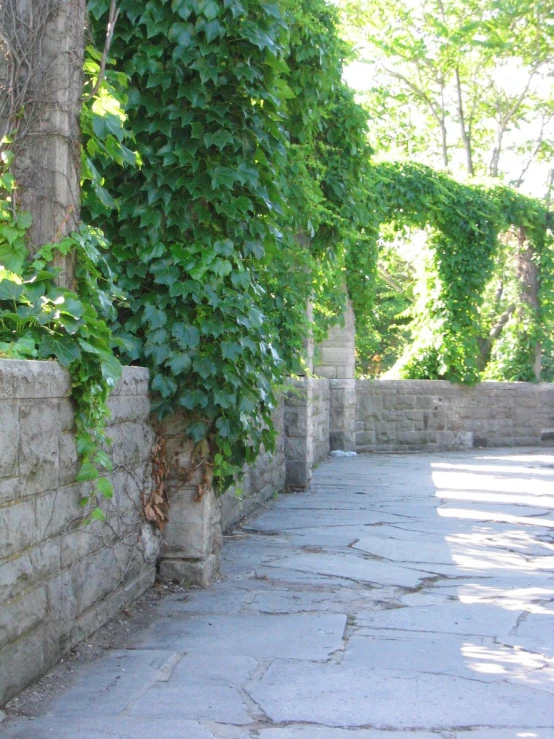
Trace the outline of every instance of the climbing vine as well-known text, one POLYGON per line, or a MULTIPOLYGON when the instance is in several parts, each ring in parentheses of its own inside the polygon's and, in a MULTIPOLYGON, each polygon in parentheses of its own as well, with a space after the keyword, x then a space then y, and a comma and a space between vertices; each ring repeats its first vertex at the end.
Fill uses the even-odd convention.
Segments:
MULTIPOLYGON (((261 445, 272 449, 274 433, 271 418, 275 403, 274 389, 287 373, 298 369, 306 327, 306 302, 315 295, 314 282, 344 275, 348 239, 354 241, 364 197, 355 204, 356 163, 367 150, 364 130, 355 128, 361 114, 341 80, 341 63, 345 55, 334 26, 334 15, 321 0, 306 0, 297 8, 255 0, 223 2, 178 0, 170 4, 152 0, 143 8, 123 0, 111 50, 117 68, 130 78, 125 111, 141 166, 119 169, 96 152, 90 152, 93 167, 107 184, 117 210, 91 203, 89 212, 111 240, 110 263, 127 298, 111 328, 123 344, 122 359, 150 366, 158 416, 162 417, 184 408, 188 421, 187 433, 198 446, 206 444, 218 486, 223 490, 256 455, 261 445), (308 121, 300 116, 309 94, 313 102, 308 121)), ((340 311, 341 293, 327 280, 328 289, 318 294, 328 320, 340 311)), ((101 30, 108 10, 107 0, 94 0, 89 7, 101 30)))
POLYGON ((552 269, 553 249, 551 215, 541 203, 505 187, 488 187, 461 184, 423 165, 386 163, 369 166, 369 190, 379 223, 392 223, 399 229, 406 227, 427 228, 429 232, 427 266, 413 313, 412 329, 414 340, 397 365, 396 370, 401 378, 440 378, 464 382, 475 382, 480 378, 479 349, 482 296, 492 271, 499 246, 499 236, 515 226, 531 251, 530 260, 536 263, 541 279, 537 304, 534 309, 526 308, 526 327, 518 339, 519 351, 525 355, 525 376, 510 376, 502 379, 531 379, 531 346, 542 338, 552 324, 554 273, 552 269))
POLYGON ((106 403, 110 391, 121 373, 121 365, 112 352, 113 339, 107 323, 113 310, 114 286, 104 275, 108 270, 102 255, 106 245, 102 235, 94 229, 86 228, 54 245, 45 245, 31 258, 28 253, 25 242, 26 233, 31 224, 31 216, 24 212, 13 214, 10 200, 16 184, 5 167, 0 177, 0 188, 6 195, 0 202, 0 350, 0 356, 15 359, 55 359, 70 372, 75 412, 77 447, 80 465, 76 481, 92 483, 90 492, 83 497, 84 519, 104 519, 104 514, 99 504, 102 498, 112 498, 113 492, 110 480, 101 473, 111 471, 111 461, 107 451, 106 421, 109 414, 106 403), (52 265, 56 254, 66 255, 71 252, 75 255, 78 293, 56 285, 57 269, 52 265))

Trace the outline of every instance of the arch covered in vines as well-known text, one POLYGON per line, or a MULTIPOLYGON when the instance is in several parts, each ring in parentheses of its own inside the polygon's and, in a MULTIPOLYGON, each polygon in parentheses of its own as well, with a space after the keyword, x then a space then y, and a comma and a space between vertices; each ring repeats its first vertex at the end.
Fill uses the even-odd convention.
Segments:
MULTIPOLYGON (((397 364, 397 375, 404 378, 439 378, 462 382, 477 382, 480 378, 480 307, 484 291, 490 278, 499 244, 499 236, 512 228, 518 229, 528 256, 536 266, 540 279, 537 306, 527 305, 526 329, 519 338, 530 369, 533 363, 533 349, 543 338, 554 317, 554 252, 552 230, 552 215, 544 205, 507 187, 462 184, 423 165, 399 163, 381 163, 368 166, 366 188, 374 209, 375 219, 372 237, 376 245, 382 224, 391 224, 399 230, 405 227, 429 230, 429 260, 425 270, 425 283, 415 307, 413 343, 397 364)), ((366 286, 353 284, 353 295, 366 286)), ((531 368, 527 376, 503 379, 532 379, 531 368)), ((355 301, 358 310, 367 310, 368 306, 355 301)))

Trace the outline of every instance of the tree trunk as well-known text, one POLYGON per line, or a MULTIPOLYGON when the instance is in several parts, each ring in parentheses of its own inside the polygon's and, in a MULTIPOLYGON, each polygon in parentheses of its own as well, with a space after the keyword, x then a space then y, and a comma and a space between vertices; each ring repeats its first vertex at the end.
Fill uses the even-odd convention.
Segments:
MULTIPOLYGON (((82 76, 86 14, 86 0, 4 0, 0 8, 0 28, 13 52, 10 60, 13 71, 9 93, 11 104, 2 106, 2 118, 13 140, 12 148, 15 154, 12 170, 17 184, 17 206, 19 210, 30 212, 34 220, 29 232, 29 248, 32 255, 44 244, 58 242, 78 228, 80 215, 80 136, 79 121, 83 80, 82 76)), ((75 278, 72 258, 59 256, 56 266, 62 270, 58 282, 63 286, 74 287, 75 278)))
MULTIPOLYGON (((539 298, 539 272, 534 258, 535 254, 533 249, 525 234, 524 229, 520 229, 519 238, 519 247, 516 258, 516 274, 519 279, 521 300, 531 312, 537 322, 539 321, 539 313, 540 309, 539 298)), ((540 342, 536 342, 533 348, 534 357, 533 366, 534 375, 536 380, 540 382, 542 369, 542 355, 540 342)))
POLYGON ((466 165, 469 176, 474 176, 474 170, 472 158, 472 152, 470 136, 466 127, 463 104, 463 100, 461 86, 461 82, 458 67, 455 72, 457 93, 457 103, 459 120, 462 139, 466 156, 466 165))

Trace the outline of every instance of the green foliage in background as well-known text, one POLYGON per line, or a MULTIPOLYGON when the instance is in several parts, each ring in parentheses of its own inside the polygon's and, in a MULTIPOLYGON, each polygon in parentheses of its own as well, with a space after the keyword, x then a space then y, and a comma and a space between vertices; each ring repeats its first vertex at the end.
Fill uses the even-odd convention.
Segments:
POLYGON ((536 267, 540 280, 536 306, 527 305, 525 309, 525 329, 517 333, 518 353, 526 358, 518 370, 507 370, 503 379, 532 379, 532 349, 540 341, 548 342, 551 329, 554 324, 554 293, 553 248, 551 214, 541 203, 502 186, 488 188, 461 184, 423 165, 384 163, 370 167, 372 199, 380 222, 398 227, 428 228, 429 236, 423 280, 416 289, 416 301, 412 311, 412 341, 395 367, 396 376, 407 378, 446 379, 461 382, 477 382, 483 369, 480 365, 482 329, 481 307, 484 293, 493 271, 495 258, 499 248, 499 236, 515 227, 521 235, 528 258, 536 267))

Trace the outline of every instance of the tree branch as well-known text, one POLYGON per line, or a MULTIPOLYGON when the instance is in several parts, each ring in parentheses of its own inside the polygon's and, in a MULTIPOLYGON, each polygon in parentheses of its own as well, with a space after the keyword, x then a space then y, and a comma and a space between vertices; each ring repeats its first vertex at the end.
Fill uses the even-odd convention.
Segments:
POLYGON ((88 101, 96 95, 103 81, 108 60, 109 51, 110 49, 116 22, 119 16, 120 9, 116 7, 117 0, 111 0, 108 22, 107 26, 105 42, 97 80, 91 92, 82 98, 83 102, 88 101))

